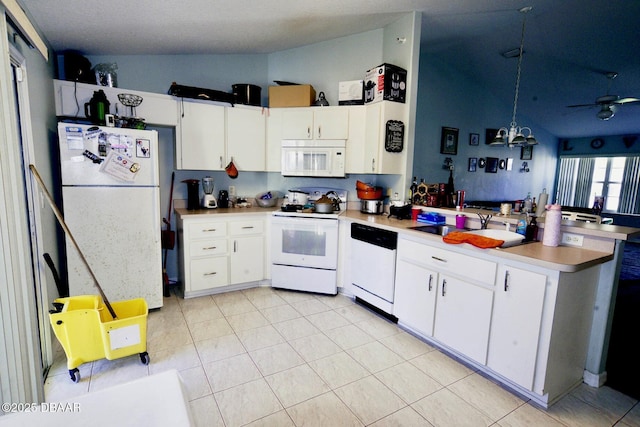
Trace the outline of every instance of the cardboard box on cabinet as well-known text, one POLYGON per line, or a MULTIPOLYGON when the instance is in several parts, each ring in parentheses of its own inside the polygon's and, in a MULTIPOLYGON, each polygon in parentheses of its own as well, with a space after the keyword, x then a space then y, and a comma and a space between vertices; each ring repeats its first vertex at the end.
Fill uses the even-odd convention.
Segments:
POLYGON ((394 65, 386 63, 372 69, 368 70, 365 76, 364 83, 365 103, 378 102, 384 100, 405 103, 406 95, 407 70, 394 65))
POLYGON ((269 86, 268 90, 269 98, 269 107, 308 107, 314 104, 316 99, 316 93, 314 89, 311 85, 282 85, 280 86, 269 86))

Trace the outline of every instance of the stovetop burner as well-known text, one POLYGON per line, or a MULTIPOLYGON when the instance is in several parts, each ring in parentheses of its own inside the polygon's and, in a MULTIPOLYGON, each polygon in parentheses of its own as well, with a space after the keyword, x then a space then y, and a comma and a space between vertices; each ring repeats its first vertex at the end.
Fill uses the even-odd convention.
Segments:
POLYGON ((280 210, 273 213, 276 216, 318 217, 325 218, 335 218, 346 210, 347 204, 347 197, 348 191, 343 189, 330 188, 324 187, 304 187, 297 190, 300 190, 308 194, 309 203, 307 205, 295 204, 290 204, 286 203, 286 199, 280 210), (330 197, 337 197, 339 200, 338 208, 331 213, 317 213, 313 211, 313 204, 324 195, 330 192, 330 197))
POLYGON ((302 210, 304 206, 299 204, 289 204, 281 206, 281 210, 284 212, 293 212, 300 211, 302 210))

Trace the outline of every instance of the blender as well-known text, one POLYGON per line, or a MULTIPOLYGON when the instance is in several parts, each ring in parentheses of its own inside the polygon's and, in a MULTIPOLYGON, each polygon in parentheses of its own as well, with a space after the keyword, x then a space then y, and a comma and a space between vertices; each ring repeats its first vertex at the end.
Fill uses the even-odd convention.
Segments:
POLYGON ((207 208, 217 208, 217 203, 216 199, 213 194, 214 190, 214 179, 208 176, 202 178, 202 186, 204 193, 202 199, 202 207, 207 208))

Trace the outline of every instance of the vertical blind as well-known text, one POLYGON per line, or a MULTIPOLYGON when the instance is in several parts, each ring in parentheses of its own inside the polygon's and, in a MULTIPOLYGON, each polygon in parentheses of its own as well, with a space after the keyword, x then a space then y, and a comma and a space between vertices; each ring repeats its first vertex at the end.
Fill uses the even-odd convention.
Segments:
MULTIPOLYGON (((557 192, 559 203, 565 206, 584 207, 589 208, 594 169, 595 157, 561 157, 559 164, 557 192)), ((622 186, 620 196, 620 201, 617 212, 628 214, 640 214, 640 156, 627 156, 625 162, 622 186)))

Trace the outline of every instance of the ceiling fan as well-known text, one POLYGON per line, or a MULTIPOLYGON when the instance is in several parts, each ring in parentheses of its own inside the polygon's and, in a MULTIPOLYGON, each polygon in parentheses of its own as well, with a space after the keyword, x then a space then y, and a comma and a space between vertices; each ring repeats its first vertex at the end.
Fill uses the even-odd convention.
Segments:
POLYGON ((587 104, 569 105, 568 108, 581 107, 592 107, 596 106, 601 108, 596 115, 596 117, 602 120, 608 120, 613 117, 619 105, 640 102, 640 98, 630 97, 621 98, 617 95, 610 95, 609 92, 612 82, 619 74, 615 72, 607 72, 605 75, 609 81, 608 83, 607 94, 596 98, 595 103, 591 104, 587 104))

